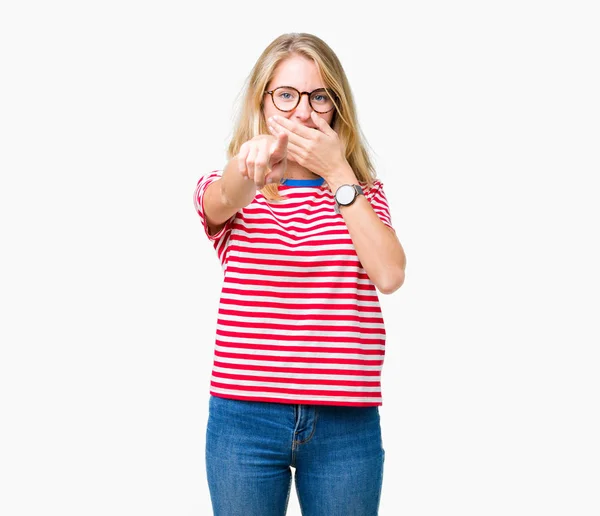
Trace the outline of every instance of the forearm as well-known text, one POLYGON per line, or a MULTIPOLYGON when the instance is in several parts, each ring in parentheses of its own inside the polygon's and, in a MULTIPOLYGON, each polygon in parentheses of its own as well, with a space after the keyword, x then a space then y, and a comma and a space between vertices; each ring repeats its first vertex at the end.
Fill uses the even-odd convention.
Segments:
POLYGON ((220 184, 220 192, 223 202, 228 206, 237 211, 247 206, 255 197, 257 189, 254 181, 249 180, 247 176, 244 176, 239 172, 237 156, 229 161, 224 170, 220 184))
MULTIPOLYGON (((340 213, 344 219, 352 240, 355 249, 362 266, 371 280, 381 293, 390 294, 397 290, 403 284, 406 259, 404 251, 394 231, 384 224, 373 209, 368 199, 363 195, 359 195, 351 206, 340 206, 340 213)), ((344 170, 328 183, 334 193, 341 184, 359 184, 352 170, 344 170)))
POLYGON ((239 172, 237 166, 237 158, 233 158, 226 166, 220 179, 209 185, 204 195, 204 210, 211 234, 217 232, 223 225, 228 220, 241 209, 248 205, 254 198, 256 194, 256 186, 254 182, 245 178, 239 172))

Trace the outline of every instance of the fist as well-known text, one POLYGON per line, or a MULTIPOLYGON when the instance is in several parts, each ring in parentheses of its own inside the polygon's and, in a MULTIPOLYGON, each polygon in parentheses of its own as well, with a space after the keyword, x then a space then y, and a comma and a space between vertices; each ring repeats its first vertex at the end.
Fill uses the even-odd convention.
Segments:
POLYGON ((259 135, 244 143, 241 147, 237 157, 238 161, 238 168, 241 175, 253 181, 258 189, 264 188, 265 184, 279 182, 284 176, 285 170, 287 166, 287 156, 288 138, 287 134, 280 134, 276 136, 268 135, 259 135))

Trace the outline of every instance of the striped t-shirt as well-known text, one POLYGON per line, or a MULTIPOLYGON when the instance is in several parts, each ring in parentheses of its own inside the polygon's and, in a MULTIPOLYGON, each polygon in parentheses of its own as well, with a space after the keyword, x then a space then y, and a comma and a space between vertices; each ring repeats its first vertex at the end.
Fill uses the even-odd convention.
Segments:
MULTIPOLYGON (((381 406, 381 372, 384 358, 386 334, 377 291, 361 266, 342 215, 335 213, 333 193, 323 185, 323 180, 288 180, 279 186, 279 193, 287 198, 276 202, 269 201, 258 191, 253 201, 234 215, 217 234, 210 235, 203 207, 203 196, 208 185, 221 177, 222 170, 204 175, 198 182, 194 198, 197 211, 224 270, 224 279, 219 306, 210 393, 216 396, 235 399, 299 404, 381 406)), ((365 196, 384 224, 391 227, 390 212, 381 181, 376 180, 370 189, 362 184, 365 196)))

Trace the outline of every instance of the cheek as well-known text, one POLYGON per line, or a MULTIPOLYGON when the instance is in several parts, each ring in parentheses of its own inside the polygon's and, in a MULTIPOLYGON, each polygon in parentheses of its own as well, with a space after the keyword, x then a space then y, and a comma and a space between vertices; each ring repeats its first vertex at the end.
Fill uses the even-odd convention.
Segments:
POLYGON ((322 114, 318 115, 323 119, 331 126, 333 126, 333 123, 332 123, 334 116, 334 112, 329 112, 331 113, 322 114))
POLYGON ((263 114, 266 121, 269 117, 275 115, 273 106, 269 106, 267 103, 263 108, 263 114))
POLYGON ((270 117, 275 115, 283 117, 289 119, 292 114, 292 112, 284 112, 280 111, 271 104, 273 103, 266 103, 263 107, 263 113, 265 120, 266 121, 270 117))

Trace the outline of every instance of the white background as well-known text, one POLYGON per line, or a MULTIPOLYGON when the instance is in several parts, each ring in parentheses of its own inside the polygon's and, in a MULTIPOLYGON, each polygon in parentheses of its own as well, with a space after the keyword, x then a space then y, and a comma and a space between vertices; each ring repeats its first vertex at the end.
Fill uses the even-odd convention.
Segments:
MULTIPOLYGON (((309 31, 326 40, 342 60, 355 95, 361 126, 370 144, 391 205, 393 222, 408 256, 406 283, 395 295, 381 296, 388 333, 381 414, 387 460, 380 513, 384 516, 600 515, 599 329, 599 189, 590 184, 600 170, 599 18, 590 2, 478 1, 364 2, 245 2, 203 5, 197 1, 8 1, 0 9, 0 299, 0 514, 7 515, 193 516, 211 514, 203 460, 209 381, 221 269, 193 208, 192 193, 199 176, 224 165, 236 98, 256 58, 282 32, 309 31)), ((288 515, 300 514, 294 490, 288 515)))

